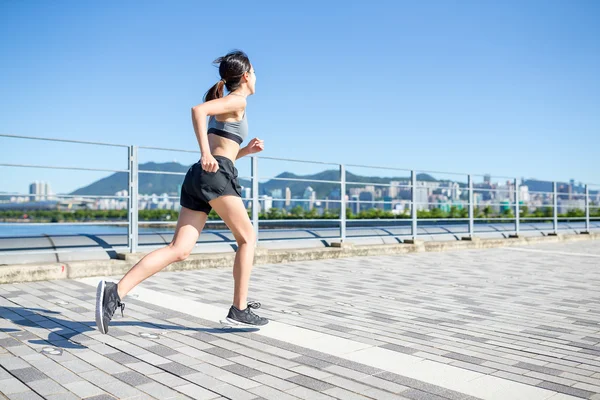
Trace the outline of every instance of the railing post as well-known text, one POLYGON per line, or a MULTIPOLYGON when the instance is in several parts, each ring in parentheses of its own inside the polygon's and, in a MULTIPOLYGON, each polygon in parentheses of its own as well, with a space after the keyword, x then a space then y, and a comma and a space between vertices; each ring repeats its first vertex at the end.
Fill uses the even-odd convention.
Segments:
POLYGON ((469 237, 472 239, 474 236, 474 201, 473 184, 472 175, 468 174, 468 199, 469 225, 468 230, 469 228, 469 237))
POLYGON ((418 235, 417 230, 418 226, 417 225, 417 206, 416 202, 417 194, 416 196, 417 184, 417 176, 415 170, 411 170, 411 233, 413 241, 416 240, 418 235))
POLYGON ((517 238, 519 234, 520 222, 520 198, 519 194, 520 186, 517 178, 514 179, 515 194, 514 198, 515 204, 515 235, 517 238))
POLYGON ((558 208, 557 187, 557 183, 553 181, 553 231, 555 235, 558 234, 558 208))
POLYGON ((585 190, 585 231, 586 233, 590 233, 590 210, 589 191, 589 187, 586 183, 585 190))
POLYGON ((258 159, 256 156, 252 156, 251 159, 252 193, 252 221, 256 239, 256 244, 258 244, 259 224, 259 203, 258 192, 259 188, 258 175, 258 159))
POLYGON ((135 253, 138 249, 138 167, 138 146, 129 146, 128 151, 128 191, 129 195, 128 208, 128 247, 130 253, 135 253))
POLYGON ((344 164, 340 164, 340 178, 341 176, 340 182, 341 186, 340 191, 341 197, 340 208, 341 206, 340 213, 340 242, 343 243, 346 238, 346 178, 346 172, 344 164))

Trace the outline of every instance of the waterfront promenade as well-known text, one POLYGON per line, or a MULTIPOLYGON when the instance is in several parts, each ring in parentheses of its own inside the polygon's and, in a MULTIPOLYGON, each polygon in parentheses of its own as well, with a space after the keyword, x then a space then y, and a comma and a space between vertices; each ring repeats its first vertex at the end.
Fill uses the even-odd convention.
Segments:
POLYGON ((126 299, 125 317, 116 316, 107 335, 100 335, 94 324, 95 278, 49 281, 0 285, 0 391, 8 399, 172 399, 416 399, 464 399, 533 400, 600 399, 600 241, 590 240, 502 248, 315 260, 255 266, 249 298, 264 304, 260 311, 273 322, 259 331, 224 329, 220 322, 228 308, 232 289, 231 268, 218 268, 179 272, 162 272, 142 283, 126 299))

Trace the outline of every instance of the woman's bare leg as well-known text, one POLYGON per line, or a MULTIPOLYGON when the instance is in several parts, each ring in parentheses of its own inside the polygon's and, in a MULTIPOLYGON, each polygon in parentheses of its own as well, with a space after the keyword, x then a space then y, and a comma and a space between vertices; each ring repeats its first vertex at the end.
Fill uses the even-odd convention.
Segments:
POLYGON ((238 249, 236 253, 233 270, 234 284, 234 292, 233 305, 240 310, 246 309, 247 303, 248 288, 254 257, 254 253, 256 238, 254 230, 245 207, 241 198, 236 196, 230 196, 226 195, 213 200, 209 203, 229 228, 234 236, 238 245, 238 249))
POLYGON ((172 242, 167 246, 149 253, 127 272, 125 276, 118 282, 118 293, 121 300, 137 285, 144 280, 158 272, 173 262, 185 260, 193 249, 208 217, 206 213, 182 207, 180 213, 174 236, 172 242))

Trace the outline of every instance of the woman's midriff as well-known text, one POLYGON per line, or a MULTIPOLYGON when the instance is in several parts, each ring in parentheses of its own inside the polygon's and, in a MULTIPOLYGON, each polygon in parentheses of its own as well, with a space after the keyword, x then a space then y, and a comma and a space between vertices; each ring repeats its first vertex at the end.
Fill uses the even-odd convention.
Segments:
POLYGON ((211 154, 214 156, 218 155, 226 157, 235 163, 240 147, 237 143, 230 139, 225 138, 217 135, 212 134, 208 134, 208 138, 210 147, 211 154))

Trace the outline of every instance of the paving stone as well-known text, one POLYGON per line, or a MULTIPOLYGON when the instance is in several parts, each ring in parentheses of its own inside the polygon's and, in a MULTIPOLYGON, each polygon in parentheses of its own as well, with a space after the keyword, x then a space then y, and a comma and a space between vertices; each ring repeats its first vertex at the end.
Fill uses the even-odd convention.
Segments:
POLYGON ((28 387, 15 378, 9 378, 7 379, 0 380, 0 393, 5 393, 3 394, 10 395, 16 393, 24 392, 28 390, 28 387))
POLYGON ((30 367, 27 368, 11 370, 11 374, 23 382, 27 383, 39 380, 43 380, 48 378, 48 376, 44 374, 35 368, 30 367))
POLYGON ((188 367, 176 362, 172 362, 170 363, 160 364, 160 368, 165 370, 171 373, 179 376, 183 376, 196 373, 198 371, 196 370, 188 367))
POLYGON ((308 365, 317 368, 323 369, 328 367, 332 365, 331 363, 319 359, 306 356, 300 356, 302 357, 297 357, 292 359, 292 361, 302 364, 308 365))
POLYGON ((64 384, 65 388, 72 392, 81 398, 91 397, 97 395, 105 394, 105 392, 96 386, 91 384, 86 381, 80 381, 76 382, 64 384))
POLYGON ((156 345, 148 347, 147 346, 146 350, 159 355, 165 357, 176 354, 178 354, 178 352, 166 346, 160 345, 156 345))
POLYGON ((120 352, 118 353, 106 354, 106 357, 112 360, 121 364, 128 364, 140 362, 137 358, 125 353, 120 352))
POLYGON ((322 391, 333 388, 334 386, 326 382, 306 376, 301 375, 297 375, 289 378, 287 380, 296 384, 302 386, 312 389, 316 391, 322 391))
POLYGON ((9 399, 12 400, 43 400, 43 397, 39 396, 39 395, 32 391, 27 391, 25 392, 17 393, 9 395, 9 399))
POLYGON ((226 370, 238 375, 248 378, 252 378, 258 375, 262 375, 262 372, 246 366, 237 364, 233 364, 231 365, 223 366, 222 369, 226 370))
POLYGON ((223 348, 215 347, 211 347, 213 348, 204 349, 203 351, 210 354, 223 358, 229 358, 239 356, 240 354, 223 348))
POLYGON ((123 372, 112 375, 118 379, 132 386, 137 386, 152 383, 153 381, 147 377, 135 371, 131 371, 127 372, 123 372))
POLYGON ((559 384, 551 382, 546 382, 544 381, 536 386, 562 393, 578 397, 589 398, 596 393, 588 391, 587 390, 579 389, 559 384))

